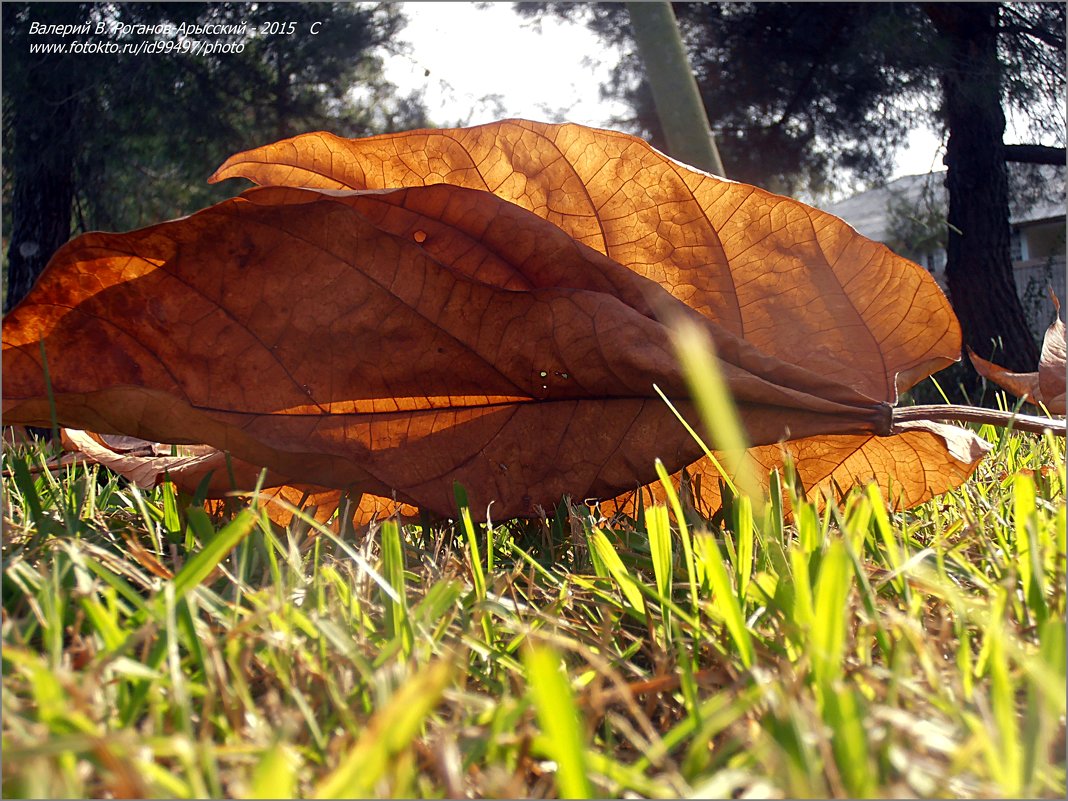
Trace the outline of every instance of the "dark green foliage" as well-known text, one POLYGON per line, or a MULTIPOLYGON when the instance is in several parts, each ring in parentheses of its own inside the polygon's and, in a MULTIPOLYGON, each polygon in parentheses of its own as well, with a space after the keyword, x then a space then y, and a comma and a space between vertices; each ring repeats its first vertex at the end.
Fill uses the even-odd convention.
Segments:
MULTIPOLYGON (((885 179, 906 133, 921 123, 943 125, 940 77, 949 57, 949 45, 932 24, 922 3, 741 3, 672 3, 687 44, 689 55, 729 177, 786 193, 806 191, 813 196, 844 180, 885 179)), ((1065 7, 1062 3, 1004 3, 998 30, 1002 75, 986 75, 1000 82, 1003 101, 1032 122, 1033 133, 1063 144, 1064 39, 1065 7)), ((634 112, 618 123, 663 148, 665 144, 630 33, 629 18, 623 4, 516 3, 517 11, 528 17, 550 12, 586 24, 606 42, 619 46, 626 53, 605 93, 627 101, 634 112)))
POLYGON ((695 70, 732 178, 794 193, 804 185, 817 192, 837 169, 859 176, 884 176, 894 149, 914 121, 915 112, 887 104, 887 98, 916 95, 931 88, 928 78, 898 68, 907 55, 876 43, 918 36, 922 24, 913 7, 901 4, 883 7, 878 4, 762 3, 679 6, 680 22, 690 30, 695 70))
MULTIPOLYGON (((843 168, 861 177, 885 176, 894 149, 918 112, 888 106, 887 98, 918 95, 936 89, 929 77, 898 69, 909 56, 876 43, 915 37, 922 31, 922 16, 915 6, 904 4, 832 3, 673 3, 673 7, 688 46, 689 55, 729 177, 790 194, 802 188, 819 191, 833 172, 843 168)), ((606 40, 622 46, 628 54, 617 69, 608 93, 626 100, 634 110, 634 117, 620 122, 649 137, 656 147, 664 145, 641 65, 630 45, 629 18, 621 5, 600 3, 585 7, 587 24, 606 40)), ((567 4, 549 4, 556 13, 577 18, 584 12, 567 4)), ((521 14, 537 14, 539 4, 519 4, 521 14)))
MULTIPOLYGON (((57 4, 4 4, 3 9, 3 60, 5 235, 9 237, 12 278, 25 271, 31 282, 55 249, 78 230, 130 228, 185 214, 232 194, 233 187, 210 187, 205 182, 212 169, 234 152, 308 130, 326 128, 341 135, 354 136, 426 124, 422 108, 410 98, 400 98, 382 76, 380 54, 404 24, 398 9, 390 4, 189 3, 57 4), (109 54, 31 54, 30 43, 175 41, 174 35, 95 35, 96 24, 169 24, 242 26, 248 32, 188 37, 206 43, 243 45, 242 52, 109 54), (31 24, 93 24, 94 34, 58 37, 29 34, 31 24), (293 33, 263 34, 265 24, 294 22, 293 33), (37 256, 26 264, 20 249, 37 256)), ((9 302, 29 288, 10 286, 9 302)))

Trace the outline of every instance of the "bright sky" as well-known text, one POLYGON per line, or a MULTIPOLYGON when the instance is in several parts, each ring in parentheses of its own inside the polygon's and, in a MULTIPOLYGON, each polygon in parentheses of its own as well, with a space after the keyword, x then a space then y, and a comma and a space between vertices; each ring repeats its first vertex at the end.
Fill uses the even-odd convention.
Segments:
MULTIPOLYGON (((513 116, 552 122, 565 120, 597 127, 611 127, 610 118, 626 112, 624 105, 600 100, 600 90, 618 56, 582 25, 561 22, 548 16, 537 24, 514 13, 511 2, 496 2, 483 9, 473 2, 406 2, 401 4, 409 22, 400 37, 412 44, 409 55, 387 58, 387 76, 405 92, 421 91, 432 121, 440 125, 473 125, 513 116)), ((893 177, 942 169, 939 137, 927 130, 916 130, 901 151, 893 177)))
POLYGON ((387 59, 387 76, 405 91, 422 90, 432 120, 439 124, 479 124, 507 117, 519 117, 550 122, 566 120, 603 128, 612 115, 624 111, 624 105, 600 100, 599 91, 618 55, 606 49, 594 34, 582 26, 547 17, 538 23, 516 15, 510 2, 498 2, 481 9, 475 2, 406 2, 400 4, 409 22, 399 37, 411 43, 411 54, 387 59))

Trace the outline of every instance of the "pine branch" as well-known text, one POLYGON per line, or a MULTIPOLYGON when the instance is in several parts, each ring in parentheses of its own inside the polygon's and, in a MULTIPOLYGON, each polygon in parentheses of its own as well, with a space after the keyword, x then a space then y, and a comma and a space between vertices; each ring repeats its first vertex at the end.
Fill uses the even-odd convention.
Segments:
POLYGON ((1010 162, 1057 165, 1064 166, 1066 162, 1066 149, 1062 147, 1054 147, 1031 144, 1014 144, 1003 146, 1005 161, 1010 162))

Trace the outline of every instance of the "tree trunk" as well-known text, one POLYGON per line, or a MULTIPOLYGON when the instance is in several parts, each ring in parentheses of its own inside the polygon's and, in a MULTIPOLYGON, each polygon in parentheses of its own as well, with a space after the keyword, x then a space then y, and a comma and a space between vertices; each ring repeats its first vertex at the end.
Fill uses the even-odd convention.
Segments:
MULTIPOLYGON (((962 326, 964 342, 978 354, 1013 370, 1024 372, 1036 370, 1038 352, 1015 287, 1011 266, 1008 186, 1003 139, 1005 119, 1001 104, 1001 67, 997 53, 999 4, 931 4, 924 7, 947 47, 947 62, 942 75, 943 104, 949 135, 944 163, 947 167, 948 210, 947 275, 950 298, 962 326)), ((978 378, 969 368, 965 388, 971 390, 977 385, 978 378)))
MULTIPOLYGON (((8 274, 3 310, 8 311, 27 294, 56 250, 70 238, 74 189, 75 151, 78 134, 78 114, 93 72, 85 65, 72 70, 70 62, 80 57, 62 54, 43 54, 23 60, 5 52, 5 112, 10 124, 11 147, 8 165, 11 177, 11 237, 8 247, 8 274)), ((45 24, 76 24, 86 21, 89 7, 79 4, 34 4, 32 19, 45 24)), ((4 8, 4 47, 25 52, 29 45, 29 18, 21 19, 19 7, 4 8)), ((91 59, 81 55, 84 63, 91 59)))
POLYGON ((55 251, 69 239, 73 193, 70 164, 64 169, 53 164, 38 163, 35 170, 25 168, 16 172, 13 179, 12 218, 12 234, 8 252, 8 272, 4 310, 10 310, 27 294, 55 251))

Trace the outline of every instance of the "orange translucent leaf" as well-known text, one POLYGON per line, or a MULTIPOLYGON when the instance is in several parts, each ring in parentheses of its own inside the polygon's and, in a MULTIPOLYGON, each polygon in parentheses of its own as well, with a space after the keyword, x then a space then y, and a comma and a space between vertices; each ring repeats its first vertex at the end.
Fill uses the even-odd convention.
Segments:
MULTIPOLYGON (((259 503, 263 505, 269 518, 278 525, 289 525, 298 509, 321 525, 330 523, 330 527, 336 534, 342 530, 341 517, 354 529, 368 526, 390 518, 414 518, 418 516, 418 508, 390 499, 364 493, 352 509, 344 506, 344 492, 337 490, 298 484, 287 484, 282 486, 265 488, 256 496, 259 503)), ((314 528, 309 533, 316 534, 314 528)))
MULTIPOLYGON (((893 509, 910 508, 957 487, 971 475, 991 446, 964 429, 936 423, 902 423, 897 426, 903 431, 891 438, 866 435, 834 435, 806 438, 749 449, 760 469, 759 475, 766 490, 771 469, 782 470, 787 463, 792 464, 805 498, 821 505, 828 498, 838 501, 853 487, 875 482, 893 509)), ((705 457, 686 468, 690 489, 696 495, 690 499, 697 511, 706 516, 713 514, 721 505, 720 488, 722 477, 714 464, 705 457)), ((639 494, 647 507, 651 502, 666 503, 667 498, 660 483, 652 483, 635 492, 625 493, 601 504, 603 513, 635 513, 639 494)), ((675 485, 683 484, 681 472, 672 476, 675 485)))
POLYGON ((968 352, 973 366, 980 375, 1016 396, 1037 404, 1044 404, 1051 414, 1065 415, 1066 411, 1066 358, 1065 323, 1059 318, 1060 304, 1056 296, 1051 294, 1058 316, 1045 333, 1037 372, 1015 373, 976 355, 969 347, 968 352))
POLYGON ((1048 409, 1053 413, 1062 415, 1066 413, 1066 341, 1065 322, 1059 317, 1060 307, 1059 299, 1050 291, 1058 315, 1045 334, 1039 363, 1039 390, 1048 409))

